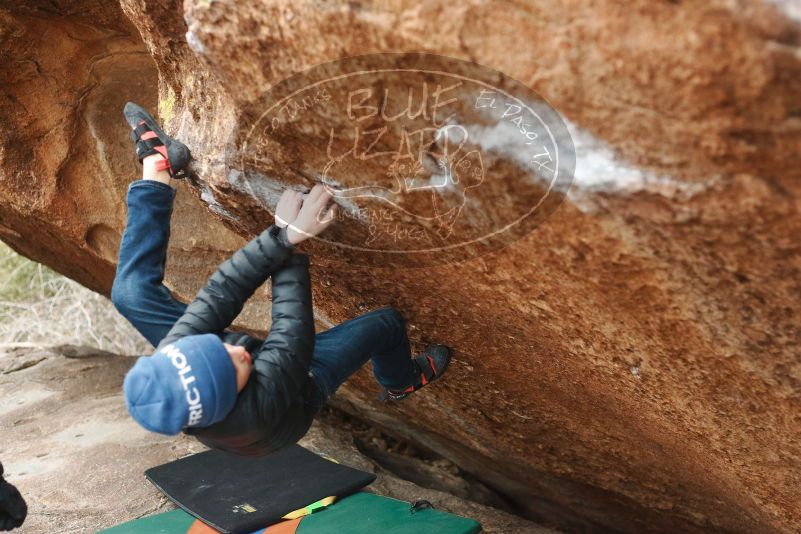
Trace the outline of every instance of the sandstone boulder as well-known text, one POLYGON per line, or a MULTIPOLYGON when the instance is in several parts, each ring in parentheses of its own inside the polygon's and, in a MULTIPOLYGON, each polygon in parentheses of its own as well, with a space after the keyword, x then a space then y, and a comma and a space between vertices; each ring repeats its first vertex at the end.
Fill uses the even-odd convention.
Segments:
MULTIPOLYGON (((170 131, 185 140, 197 158, 186 184, 181 184, 167 281, 182 298, 189 298, 220 260, 270 222, 273 193, 285 185, 311 185, 316 177, 294 164, 321 148, 304 135, 280 137, 281 151, 254 166, 262 175, 243 190, 228 151, 262 93, 296 72, 343 57, 383 52, 423 51, 475 61, 502 72, 539 92, 568 120, 576 150, 575 179, 564 203, 542 224, 512 242, 462 262, 415 265, 353 261, 341 250, 311 242, 315 302, 320 322, 331 324, 375 306, 392 303, 406 315, 415 343, 444 339, 457 349, 454 363, 443 383, 395 407, 378 403, 368 371, 360 374, 338 395, 337 404, 448 458, 512 500, 524 514, 570 530, 792 532, 801 520, 799 485, 801 414, 799 402, 799 193, 801 134, 801 32, 790 3, 747 1, 672 2, 593 0, 510 2, 294 2, 275 0, 236 4, 211 0, 122 0, 120 4, 63 0, 0 4, 0 28, 0 237, 16 249, 107 295, 123 224, 125 185, 137 176, 120 110, 127 99, 157 108, 170 131)), ((490 205, 514 191, 511 156, 495 160, 490 205)), ((340 228, 343 240, 359 230, 357 221, 340 228)), ((321 118, 336 124, 342 110, 321 118)))

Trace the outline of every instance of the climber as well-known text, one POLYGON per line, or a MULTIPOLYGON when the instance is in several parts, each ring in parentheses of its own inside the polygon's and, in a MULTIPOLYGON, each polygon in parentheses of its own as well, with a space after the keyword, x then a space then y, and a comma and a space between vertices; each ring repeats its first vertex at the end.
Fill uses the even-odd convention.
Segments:
POLYGON ((27 514, 27 506, 24 500, 15 486, 4 480, 3 475, 3 467, 0 462, 0 531, 9 531, 19 527, 23 524, 27 514))
POLYGON ((182 431, 212 448, 248 455, 263 455, 294 443, 306 433, 316 412, 348 377, 370 359, 384 399, 398 401, 439 378, 446 371, 452 351, 445 345, 431 345, 413 359, 402 316, 392 307, 383 307, 347 321, 315 336, 308 256, 292 252, 303 241, 324 231, 332 222, 337 209, 329 192, 320 184, 305 194, 287 189, 281 196, 275 212, 275 222, 221 265, 189 305, 178 302, 162 284, 175 194, 174 179, 182 177, 191 157, 187 146, 166 135, 143 108, 128 102, 123 113, 132 130, 138 160, 143 166, 143 178, 130 184, 127 196, 128 216, 111 297, 116 307, 157 349, 152 355, 139 357, 124 379, 124 396, 129 413, 144 429, 172 436, 182 431), (265 341, 228 329, 249 297, 270 277, 272 288, 272 327, 265 341))

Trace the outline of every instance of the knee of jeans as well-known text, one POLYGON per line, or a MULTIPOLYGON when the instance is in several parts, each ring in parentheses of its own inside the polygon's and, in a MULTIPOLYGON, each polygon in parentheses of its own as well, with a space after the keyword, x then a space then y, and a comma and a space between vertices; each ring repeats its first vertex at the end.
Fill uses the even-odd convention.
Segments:
POLYGON ((111 296, 111 300, 117 310, 125 316, 126 311, 130 309, 133 295, 131 293, 130 289, 130 284, 126 283, 127 282, 116 277, 112 285, 111 296))
POLYGON ((126 318, 131 319, 141 307, 142 300, 145 298, 142 284, 128 278, 115 279, 112 287, 111 296, 111 300, 117 310, 126 318))
POLYGON ((392 329, 394 333, 405 333, 405 320, 397 309, 388 306, 380 309, 382 317, 385 319, 392 329))

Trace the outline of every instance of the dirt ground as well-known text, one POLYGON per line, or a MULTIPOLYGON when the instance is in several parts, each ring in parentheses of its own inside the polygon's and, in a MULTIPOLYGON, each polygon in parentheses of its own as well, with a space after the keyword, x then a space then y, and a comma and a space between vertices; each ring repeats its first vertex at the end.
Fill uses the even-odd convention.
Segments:
MULTIPOLYGON (((133 362, 132 358, 89 350, 72 351, 41 349, 25 349, 0 353, 0 457, 8 480, 18 486, 29 506, 29 515, 20 533, 88 533, 129 520, 173 508, 172 504, 143 477, 144 469, 205 449, 186 435, 174 438, 145 432, 126 413, 121 394, 122 377, 133 362)), ((351 466, 377 473, 380 478, 368 488, 374 492, 410 501, 421 498, 429 500, 439 508, 480 520, 489 533, 546 533, 552 531, 506 513, 396 478, 358 451, 350 432, 330 416, 314 425, 301 444, 351 466)), ((429 478, 453 476, 444 469, 432 476, 429 469, 429 478)))

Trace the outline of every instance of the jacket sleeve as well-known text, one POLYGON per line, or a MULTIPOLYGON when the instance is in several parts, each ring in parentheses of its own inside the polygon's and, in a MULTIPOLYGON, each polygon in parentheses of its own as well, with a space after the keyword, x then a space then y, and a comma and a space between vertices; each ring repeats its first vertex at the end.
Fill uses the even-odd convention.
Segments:
POLYGON ((211 333, 221 335, 241 311, 246 301, 260 286, 292 257, 292 246, 286 239, 286 234, 274 225, 268 228, 242 248, 221 265, 187 308, 184 314, 173 326, 166 336, 159 344, 160 348, 184 336, 211 333))
POLYGON ((260 391, 258 395, 260 416, 267 425, 277 426, 286 415, 291 405, 297 402, 308 382, 308 371, 314 347, 315 335, 308 257, 304 255, 295 255, 286 265, 272 275, 272 325, 268 336, 254 360, 254 374, 260 391))

